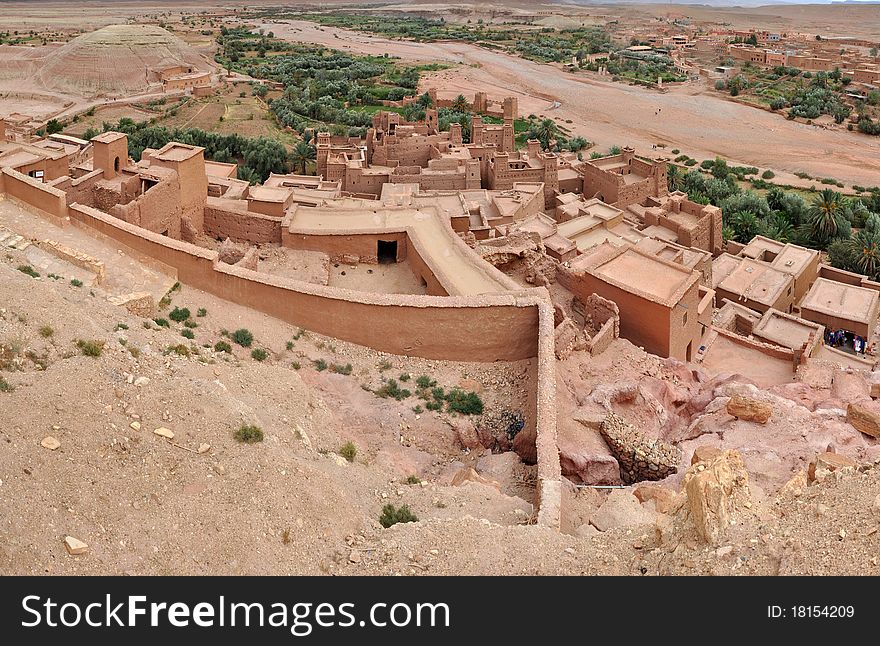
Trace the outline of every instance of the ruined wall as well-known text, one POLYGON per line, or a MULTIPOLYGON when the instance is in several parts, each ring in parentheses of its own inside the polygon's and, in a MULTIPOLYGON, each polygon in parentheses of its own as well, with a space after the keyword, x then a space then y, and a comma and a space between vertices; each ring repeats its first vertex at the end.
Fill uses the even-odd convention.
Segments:
POLYGON ((670 356, 671 337, 669 328, 670 322, 669 309, 664 306, 623 290, 613 285, 607 284, 588 274, 574 274, 561 268, 557 272, 557 281, 585 303, 591 294, 597 294, 612 301, 617 305, 620 315, 620 335, 635 344, 644 347, 647 351, 662 357, 670 356))
POLYGON ((243 212, 228 210, 218 206, 206 205, 204 216, 204 234, 219 239, 229 238, 234 241, 253 244, 270 243, 281 244, 282 239, 280 219, 252 212, 243 212))
MULTIPOLYGON (((180 186, 177 175, 164 179, 150 188, 136 199, 124 204, 117 204, 108 210, 111 214, 129 223, 139 226, 152 232, 165 234, 177 239, 181 238, 180 186)), ((202 222, 201 215, 198 222, 202 222)))
POLYGON ((8 195, 59 218, 65 217, 67 213, 67 203, 66 194, 62 190, 52 187, 9 168, 2 168, 3 180, 3 190, 8 195))
POLYGON ((282 245, 289 248, 327 253, 331 260, 337 262, 345 255, 359 257, 360 262, 374 263, 378 262, 378 242, 397 241, 397 263, 407 259, 407 234, 404 230, 370 234, 334 235, 314 235, 292 234, 286 229, 282 227, 282 245))

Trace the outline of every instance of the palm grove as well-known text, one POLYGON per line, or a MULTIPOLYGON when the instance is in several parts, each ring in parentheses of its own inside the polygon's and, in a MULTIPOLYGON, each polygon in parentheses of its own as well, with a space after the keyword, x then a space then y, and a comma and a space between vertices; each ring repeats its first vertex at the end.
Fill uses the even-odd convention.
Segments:
POLYGON ((880 188, 874 187, 865 196, 847 197, 827 187, 808 200, 796 192, 788 192, 777 186, 771 186, 764 195, 740 187, 736 174, 720 159, 709 165, 709 174, 694 169, 684 173, 679 166, 669 165, 669 189, 685 191, 694 202, 712 204, 722 208, 724 226, 723 239, 746 243, 756 235, 826 251, 832 265, 838 268, 865 274, 874 279, 880 279, 880 188))

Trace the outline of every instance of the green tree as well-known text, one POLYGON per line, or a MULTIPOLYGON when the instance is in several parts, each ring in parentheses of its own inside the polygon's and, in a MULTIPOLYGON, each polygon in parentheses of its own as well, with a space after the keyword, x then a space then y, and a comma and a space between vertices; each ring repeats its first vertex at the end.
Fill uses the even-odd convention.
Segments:
POLYGON ((316 150, 314 146, 304 141, 298 141, 290 155, 293 165, 300 167, 302 174, 306 174, 307 165, 316 159, 316 150))
POLYGON ((810 226, 814 238, 818 241, 827 241, 837 236, 839 227, 839 219, 843 212, 843 200, 841 194, 830 189, 824 189, 813 201, 809 209, 810 226))
POLYGON ((850 253, 850 259, 856 271, 875 279, 880 271, 880 233, 866 228, 860 231, 847 242, 850 253))
POLYGON ((453 111, 465 113, 470 111, 470 105, 466 98, 460 94, 454 99, 452 106, 453 111))

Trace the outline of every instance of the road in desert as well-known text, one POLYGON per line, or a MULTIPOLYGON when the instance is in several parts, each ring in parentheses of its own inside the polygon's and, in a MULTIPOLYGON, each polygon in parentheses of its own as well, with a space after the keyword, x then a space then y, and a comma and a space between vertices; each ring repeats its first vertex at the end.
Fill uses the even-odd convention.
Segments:
POLYGON ((661 143, 698 159, 720 156, 734 163, 773 169, 780 181, 802 186, 817 183, 797 179, 792 173, 802 170, 817 178, 832 177, 847 183, 871 186, 880 184, 880 138, 789 121, 776 114, 705 93, 701 82, 682 84, 664 93, 578 74, 568 73, 556 66, 545 65, 464 43, 450 42, 421 43, 394 40, 341 29, 320 26, 304 21, 266 23, 260 26, 290 40, 319 44, 363 54, 382 54, 390 51, 404 60, 461 63, 454 68, 425 75, 421 89, 434 86, 441 92, 472 94, 477 89, 488 90, 491 97, 517 96, 521 114, 543 115, 573 122, 566 126, 603 149, 611 145, 631 145, 643 152, 661 143), (553 109, 554 100, 562 104, 553 109))

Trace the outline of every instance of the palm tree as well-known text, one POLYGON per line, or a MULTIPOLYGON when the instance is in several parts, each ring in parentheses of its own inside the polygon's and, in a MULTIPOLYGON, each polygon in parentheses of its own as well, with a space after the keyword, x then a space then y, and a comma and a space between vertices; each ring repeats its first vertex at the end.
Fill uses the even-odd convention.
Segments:
POLYGON ((850 247, 851 257, 856 269, 860 272, 874 279, 880 271, 880 233, 871 230, 863 229, 855 236, 848 241, 850 247))
POLYGON ((294 166, 300 166, 302 174, 306 174, 307 164, 316 159, 316 150, 314 146, 304 141, 298 141, 290 155, 291 160, 294 166))
POLYGON ((760 225, 758 218, 752 211, 742 210, 732 214, 729 219, 729 227, 734 231, 736 240, 743 243, 749 242, 758 232, 760 225))
POLYGON ((528 132, 528 139, 538 139, 541 143, 542 149, 547 150, 551 149, 550 142, 555 139, 558 133, 558 129, 556 123, 551 119, 545 119, 533 125, 528 132))
POLYGON ((788 242, 793 234, 794 230, 793 226, 782 213, 776 212, 770 216, 759 222, 759 233, 764 236, 782 242, 788 242))
POLYGON ((814 199, 809 211, 809 216, 811 224, 811 230, 814 237, 820 240, 827 240, 835 237, 838 232, 838 218, 843 212, 843 202, 841 194, 830 189, 825 189, 814 199))
POLYGON ((453 110, 457 112, 466 113, 470 111, 470 105, 466 98, 463 95, 459 94, 454 100, 451 106, 453 110))

